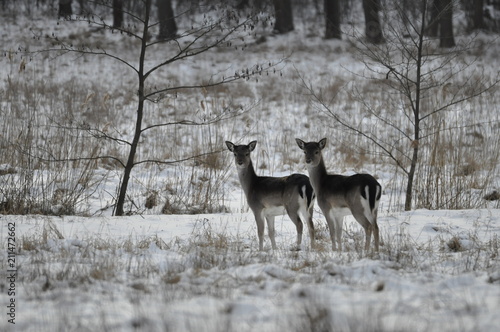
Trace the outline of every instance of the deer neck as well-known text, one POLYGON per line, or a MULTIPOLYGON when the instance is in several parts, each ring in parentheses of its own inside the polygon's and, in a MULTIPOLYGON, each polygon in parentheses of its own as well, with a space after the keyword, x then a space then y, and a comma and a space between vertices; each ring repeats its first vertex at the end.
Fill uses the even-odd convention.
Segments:
POLYGON ((246 168, 238 168, 238 174, 241 186, 242 186, 244 192, 248 195, 248 194, 251 190, 251 189, 257 178, 257 176, 254 170, 252 162, 250 160, 250 162, 246 168))
POLYGON ((321 184, 324 180, 326 178, 327 174, 326 168, 322 157, 321 156, 320 162, 315 166, 308 165, 308 170, 311 183, 316 193, 317 192, 318 192, 321 186, 321 184))

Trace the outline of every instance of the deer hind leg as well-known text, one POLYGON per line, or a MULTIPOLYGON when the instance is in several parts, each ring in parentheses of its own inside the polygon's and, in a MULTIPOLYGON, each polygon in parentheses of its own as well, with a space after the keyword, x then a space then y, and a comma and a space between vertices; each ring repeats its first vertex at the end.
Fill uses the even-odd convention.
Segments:
POLYGON ((288 215, 294 224, 295 224, 297 233, 296 248, 298 250, 300 250, 302 241, 303 229, 303 223, 301 218, 299 215, 299 213, 294 211, 294 210, 287 208, 286 210, 288 215))
POLYGON ((313 220, 312 215, 312 208, 308 209, 307 217, 303 217, 307 220, 307 225, 309 233, 310 239, 310 245, 311 249, 314 249, 315 247, 315 232, 313 220))
POLYGON ((374 222, 373 223, 373 231, 374 237, 375 251, 378 252, 379 252, 379 229, 377 221, 377 211, 375 211, 373 217, 374 222))
POLYGON ((372 231, 374 233, 375 241, 375 246, 377 249, 378 245, 378 227, 375 221, 375 225, 372 225, 367 216, 363 212, 356 209, 353 210, 353 215, 357 222, 363 227, 365 234, 365 244, 364 248, 365 252, 368 252, 370 248, 372 231))
POLYGON ((368 252, 370 248, 371 239, 372 229, 372 225, 367 225, 369 226, 365 227, 365 249, 364 247, 365 252, 368 252))

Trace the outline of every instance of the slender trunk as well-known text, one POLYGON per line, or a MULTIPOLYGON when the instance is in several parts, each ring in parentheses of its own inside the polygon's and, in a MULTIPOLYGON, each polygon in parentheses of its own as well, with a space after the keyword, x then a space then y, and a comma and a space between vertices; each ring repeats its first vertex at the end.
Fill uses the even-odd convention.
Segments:
POLYGON ((419 144, 418 139, 419 141, 419 125, 415 123, 415 131, 414 140, 412 144, 413 146, 413 152, 410 169, 408 173, 408 179, 406 191, 405 202, 405 211, 409 211, 412 207, 413 193, 413 187, 414 177, 418 160, 419 144))
POLYGON ((138 104, 134 136, 130 148, 128 159, 125 167, 115 211, 115 216, 120 216, 124 215, 124 205, 131 172, 135 164, 134 162, 137 149, 142 131, 142 125, 144 106, 145 99, 144 96, 144 85, 145 81, 144 72, 144 66, 146 49, 148 32, 151 0, 147 0, 146 3, 144 29, 142 38, 141 51, 139 62, 138 79, 139 86, 138 91, 138 104))
POLYGON ((415 94, 415 100, 412 104, 413 115, 414 119, 414 135, 412 145, 413 151, 410 168, 408 175, 408 179, 405 200, 405 211, 411 210, 413 198, 413 183, 419 156, 420 120, 420 109, 421 87, 421 74, 423 53, 424 33, 426 31, 425 20, 427 9, 427 4, 425 1, 422 12, 422 24, 419 36, 417 51, 415 94))

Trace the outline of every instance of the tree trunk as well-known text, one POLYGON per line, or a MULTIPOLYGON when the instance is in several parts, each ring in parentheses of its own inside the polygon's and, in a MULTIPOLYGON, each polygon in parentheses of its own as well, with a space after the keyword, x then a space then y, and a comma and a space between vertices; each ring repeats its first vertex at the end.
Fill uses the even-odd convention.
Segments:
POLYGON ((324 0, 324 8, 326 25, 325 34, 325 39, 341 39, 340 16, 340 7, 339 0, 324 0))
POLYGON ((411 210, 413 198, 413 183, 419 156, 420 134, 420 122, 421 118, 420 113, 421 84, 422 76, 421 69, 422 71, 422 66, 424 39, 424 34, 427 29, 425 24, 425 20, 427 13, 427 7, 424 5, 422 12, 422 23, 419 35, 417 47, 416 69, 415 92, 415 96, 414 100, 410 97, 411 106, 413 114, 414 135, 412 144, 413 151, 411 161, 410 169, 408 173, 408 179, 405 200, 405 211, 411 210))
POLYGON ((174 13, 171 0, 157 0, 158 12, 158 17, 160 28, 158 38, 160 40, 171 40, 176 38, 177 34, 177 26, 175 20, 174 13))
POLYGON ((453 25, 453 7, 452 0, 441 0, 442 6, 442 10, 440 16, 440 47, 445 48, 450 48, 456 45, 454 40, 453 25))
POLYGON ((69 17, 73 14, 72 9, 72 0, 59 0, 59 5, 58 16, 61 17, 65 18, 69 17))
POLYGON ((119 194, 115 210, 115 216, 120 216, 124 215, 124 206, 131 172, 136 163, 134 162, 137 149, 142 132, 142 126, 144 106, 145 99, 144 94, 145 81, 144 72, 145 55, 148 37, 149 18, 151 6, 151 0, 146 0, 146 4, 144 28, 141 40, 141 52, 139 61, 138 78, 139 87, 138 90, 138 105, 136 117, 136 122, 133 140, 131 144, 128 158, 124 170, 122 181, 120 185, 119 194))
MULTIPOLYGON (((428 26, 426 30, 427 35, 431 37, 437 37, 439 32, 439 30, 440 14, 442 9, 442 5, 441 4, 442 0, 428 0, 433 2, 432 3, 430 10, 430 18, 428 26)), ((424 6, 425 8, 425 3, 424 6)))
POLYGON ((291 0, 273 0, 274 4, 275 12, 275 23, 273 32, 279 34, 283 34, 294 30, 293 17, 292 5, 291 0))
POLYGON ((478 30, 484 29, 485 28, 484 23, 484 15, 483 10, 484 4, 484 0, 474 0, 473 7, 473 29, 478 30))
POLYGON ((121 28, 123 24, 123 0, 113 0, 113 27, 116 28, 121 28))
POLYGON ((368 42, 374 44, 379 44, 384 42, 379 16, 380 6, 380 0, 363 0, 363 7, 365 19, 365 35, 368 42))

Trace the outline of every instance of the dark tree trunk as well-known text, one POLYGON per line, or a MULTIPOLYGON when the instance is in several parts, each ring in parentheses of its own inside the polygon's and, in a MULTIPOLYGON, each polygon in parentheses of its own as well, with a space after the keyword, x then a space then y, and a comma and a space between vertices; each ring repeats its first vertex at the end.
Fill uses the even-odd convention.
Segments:
POLYGON ((380 6, 380 0, 363 0, 363 7, 365 18, 365 35, 368 42, 374 44, 379 44, 384 42, 379 16, 380 6))
POLYGON ((249 6, 249 0, 240 0, 238 4, 236 5, 236 9, 241 10, 249 6))
POLYGON ((441 0, 442 4, 442 10, 440 16, 440 47, 445 48, 450 48, 455 46, 455 43, 453 29, 453 7, 452 0, 441 0))
POLYGON ((260 10, 264 9, 267 5, 267 0, 252 0, 254 1, 246 0, 239 0, 236 6, 237 11, 238 10, 242 10, 246 8, 251 8, 255 10, 260 10))
POLYGON ((324 0, 325 24, 326 22, 325 37, 327 39, 341 39, 340 16, 340 7, 339 0, 324 0))
POLYGON ((422 68, 424 61, 424 34, 426 30, 425 21, 427 9, 424 5, 422 13, 421 27, 417 42, 416 67, 415 94, 414 101, 410 102, 412 106, 414 137, 411 145, 413 150, 410 168, 407 174, 408 178, 405 199, 405 211, 411 210, 413 198, 413 184, 417 166, 419 159, 420 132, 421 108, 420 110, 422 94, 421 96, 422 88, 422 68))
POLYGON ((427 29, 426 30, 426 34, 431 37, 437 37, 439 32, 440 12, 441 14, 442 8, 442 0, 430 0, 428 1, 432 1, 429 12, 430 12, 430 18, 427 29))
POLYGON ((177 34, 177 26, 175 20, 174 13, 171 0, 157 0, 158 12, 158 17, 160 28, 158 39, 161 40, 171 40, 176 38, 177 34))
POLYGON ((69 17, 73 14, 72 9, 72 0, 59 0, 59 5, 58 16, 61 17, 65 18, 69 17))
POLYGON ((473 29, 478 30, 484 29, 485 28, 484 23, 484 14, 483 10, 484 4, 484 0, 474 0, 473 7, 473 29))
POLYGON ((283 34, 294 30, 293 18, 292 5, 291 0, 273 0, 274 4, 275 12, 275 19, 274 32, 279 34, 283 34))
POLYGON ((118 28, 122 27, 123 23, 123 0, 113 0, 113 26, 114 28, 118 28))
POLYGON ((86 1, 84 0, 78 0, 79 5, 80 9, 80 15, 85 15, 87 13, 86 6, 86 1))
POLYGON ((135 165, 135 158, 139 142, 142 132, 142 124, 144 113, 144 104, 145 100, 144 91, 146 78, 144 75, 145 57, 147 45, 147 42, 149 31, 148 31, 151 6, 151 0, 145 0, 145 8, 146 6, 145 14, 144 29, 142 34, 141 43, 141 50, 139 62, 138 77, 138 83, 139 87, 138 92, 138 105, 136 117, 136 121, 133 140, 132 140, 126 165, 125 165, 123 177, 120 184, 119 193, 114 213, 117 216, 123 216, 125 212, 124 208, 127 190, 132 170, 135 165))
POLYGON ((433 0, 431 8, 430 7, 431 16, 427 31, 428 35, 432 37, 439 37, 440 41, 440 47, 445 48, 450 48, 455 46, 455 43, 453 29, 453 0, 433 0))

